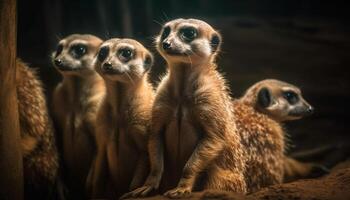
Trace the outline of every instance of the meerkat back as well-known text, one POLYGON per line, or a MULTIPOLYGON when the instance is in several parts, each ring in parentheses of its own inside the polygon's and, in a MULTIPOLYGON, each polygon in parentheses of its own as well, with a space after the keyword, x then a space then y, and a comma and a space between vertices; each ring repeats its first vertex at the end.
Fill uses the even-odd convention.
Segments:
POLYGON ((16 83, 19 114, 20 120, 21 140, 23 159, 24 178, 25 186, 25 196, 29 199, 43 199, 52 198, 50 191, 54 190, 54 185, 57 177, 58 165, 58 156, 54 136, 54 128, 49 114, 41 81, 38 78, 35 71, 22 62, 21 60, 17 59, 16 62, 16 83))
MULTIPOLYGON (((247 165, 246 178, 249 191, 253 192, 263 187, 283 182, 285 169, 290 158, 286 158, 285 153, 286 146, 285 141, 285 131, 282 125, 283 121, 295 120, 312 113, 312 108, 303 98, 299 89, 295 86, 281 81, 268 79, 259 82, 250 87, 242 98, 233 102, 236 122, 239 134, 241 134, 242 142, 245 147, 247 159, 247 165)), ((309 164, 304 166, 309 168, 309 164)))
POLYGON ((61 130, 58 134, 61 142, 65 180, 71 192, 78 197, 85 194, 85 184, 87 175, 90 169, 95 149, 95 138, 94 134, 95 122, 97 110, 105 91, 103 80, 93 69, 92 62, 97 53, 99 46, 103 40, 91 35, 85 35, 73 34, 61 40, 52 56, 53 65, 63 78, 55 89, 53 96, 53 111, 56 122, 61 130))

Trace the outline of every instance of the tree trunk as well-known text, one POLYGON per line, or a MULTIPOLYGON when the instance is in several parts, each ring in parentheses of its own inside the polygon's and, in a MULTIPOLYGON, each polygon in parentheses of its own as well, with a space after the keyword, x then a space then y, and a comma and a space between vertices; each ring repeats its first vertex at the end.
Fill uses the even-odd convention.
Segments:
POLYGON ((23 182, 22 159, 20 145, 20 136, 18 110, 15 79, 16 70, 15 66, 16 58, 16 0, 0 0, 0 82, 1 80, 0 87, 0 199, 9 199, 18 200, 23 199, 23 182))

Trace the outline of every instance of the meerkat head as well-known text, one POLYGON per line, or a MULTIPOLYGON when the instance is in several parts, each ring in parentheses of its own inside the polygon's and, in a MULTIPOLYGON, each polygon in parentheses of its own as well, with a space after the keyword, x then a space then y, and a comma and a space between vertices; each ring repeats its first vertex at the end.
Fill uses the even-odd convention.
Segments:
POLYGON ((94 72, 93 65, 92 67, 92 62, 95 56, 102 41, 101 39, 95 36, 91 35, 87 35, 73 34, 61 40, 58 44, 56 51, 52 55, 52 60, 53 64, 58 71, 64 75, 82 75, 88 73, 94 72))
POLYGON ((132 82, 141 78, 149 70, 153 63, 153 56, 143 45, 136 41, 131 39, 121 39, 115 38, 106 41, 101 45, 99 51, 95 60, 95 70, 103 77, 110 80, 115 81, 119 81, 127 83, 132 82))
POLYGON ((248 99, 252 99, 255 104, 256 109, 280 121, 294 120, 299 119, 305 116, 313 113, 313 108, 303 97, 301 92, 299 88, 295 86, 288 83, 276 80, 269 79, 269 80, 260 81, 251 87, 243 98, 247 100, 248 99))
POLYGON ((205 62, 212 61, 215 57, 220 48, 221 42, 221 37, 219 33, 213 29, 210 25, 203 21, 195 19, 176 19, 165 24, 162 29, 159 36, 157 36, 155 41, 157 49, 160 53, 168 62, 189 63, 196 64, 201 62, 205 62))

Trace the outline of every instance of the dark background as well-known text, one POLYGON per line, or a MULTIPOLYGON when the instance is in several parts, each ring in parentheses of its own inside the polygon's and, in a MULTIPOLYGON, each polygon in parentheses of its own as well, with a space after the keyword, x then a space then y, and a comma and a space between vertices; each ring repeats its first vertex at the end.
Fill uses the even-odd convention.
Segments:
MULTIPOLYGON (((289 153, 329 145, 337 147, 336 156, 348 155, 350 139, 349 126, 350 79, 348 67, 350 63, 350 31, 348 18, 350 13, 345 0, 322 1, 314 0, 217 0, 213 1, 203 0, 188 1, 184 0, 145 0, 141 1, 133 0, 84 0, 76 1, 40 0, 34 1, 18 0, 18 56, 33 67, 37 67, 44 82, 48 96, 60 78, 50 63, 50 55, 59 40, 72 33, 87 33, 94 34, 104 39, 115 37, 129 37, 139 40, 155 54, 157 62, 152 70, 153 80, 157 80, 158 74, 164 72, 165 67, 164 62, 155 51, 152 44, 152 39, 160 30, 164 22, 180 17, 186 18, 191 17, 201 19, 206 21, 221 32, 224 41, 219 61, 220 69, 228 79, 234 96, 238 97, 251 85, 257 81, 267 78, 274 78, 283 80, 301 87, 305 97, 316 109, 315 115, 305 119, 287 123, 286 127, 294 144, 290 147, 289 153)), ((310 158, 318 161, 334 159, 334 153, 332 157, 310 158)))

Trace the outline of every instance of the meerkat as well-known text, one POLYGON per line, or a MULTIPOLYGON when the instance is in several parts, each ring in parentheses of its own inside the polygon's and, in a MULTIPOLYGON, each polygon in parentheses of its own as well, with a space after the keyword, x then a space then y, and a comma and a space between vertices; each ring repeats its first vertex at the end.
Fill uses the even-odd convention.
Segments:
POLYGON ((246 189, 244 177, 244 162, 242 145, 234 123, 230 93, 223 77, 217 70, 215 59, 220 48, 221 40, 220 34, 204 21, 193 19, 176 19, 165 24, 160 34, 156 39, 156 48, 166 61, 168 66, 168 73, 161 81, 157 89, 154 105, 152 111, 152 119, 151 132, 149 141, 150 173, 143 186, 129 193, 123 197, 133 197, 146 196, 151 192, 158 189, 162 192, 167 191, 164 195, 171 198, 178 198, 187 196, 193 191, 205 189, 221 189, 245 194, 246 189), (229 145, 236 151, 226 151, 229 145))
POLYGON ((111 183, 114 197, 118 197, 126 192, 141 186, 148 174, 148 167, 147 144, 151 119, 151 113, 154 97, 154 91, 153 87, 148 80, 148 73, 153 61, 153 56, 143 45, 135 40, 114 38, 106 41, 101 45, 98 55, 95 61, 95 69, 104 79, 107 91, 97 115, 96 128, 97 153, 92 171, 89 175, 87 186, 93 198, 101 197, 105 191, 106 183, 111 183))
POLYGON ((246 176, 248 192, 254 192, 261 188, 266 186, 283 182, 284 176, 292 176, 295 174, 306 175, 313 168, 311 164, 299 162, 285 155, 286 144, 285 143, 285 137, 286 133, 283 127, 282 123, 286 121, 299 119, 313 112, 313 108, 303 97, 299 88, 288 83, 277 80, 267 79, 257 83, 248 89, 244 96, 239 99, 233 101, 235 118, 235 122, 238 130, 242 138, 242 142, 246 151, 247 160, 245 178, 246 176))
POLYGON ((79 196, 84 195, 86 178, 89 171, 95 150, 94 133, 94 128, 98 106, 105 92, 103 79, 96 73, 92 65, 92 61, 97 53, 102 40, 95 36, 91 35, 87 35, 73 34, 61 40, 58 44, 57 50, 52 54, 52 62, 58 72, 62 75, 63 79, 54 90, 53 99, 53 112, 55 121, 62 130, 58 134, 61 142, 63 165, 64 163, 64 175, 68 188, 74 197, 75 193, 79 196))
POLYGON ((25 196, 27 197, 39 199, 43 198, 44 199, 51 195, 50 192, 53 188, 57 177, 58 165, 58 156, 54 136, 54 129, 48 110, 42 84, 37 75, 35 70, 30 68, 19 59, 16 59, 16 82, 20 127, 23 162, 25 190, 25 196))

